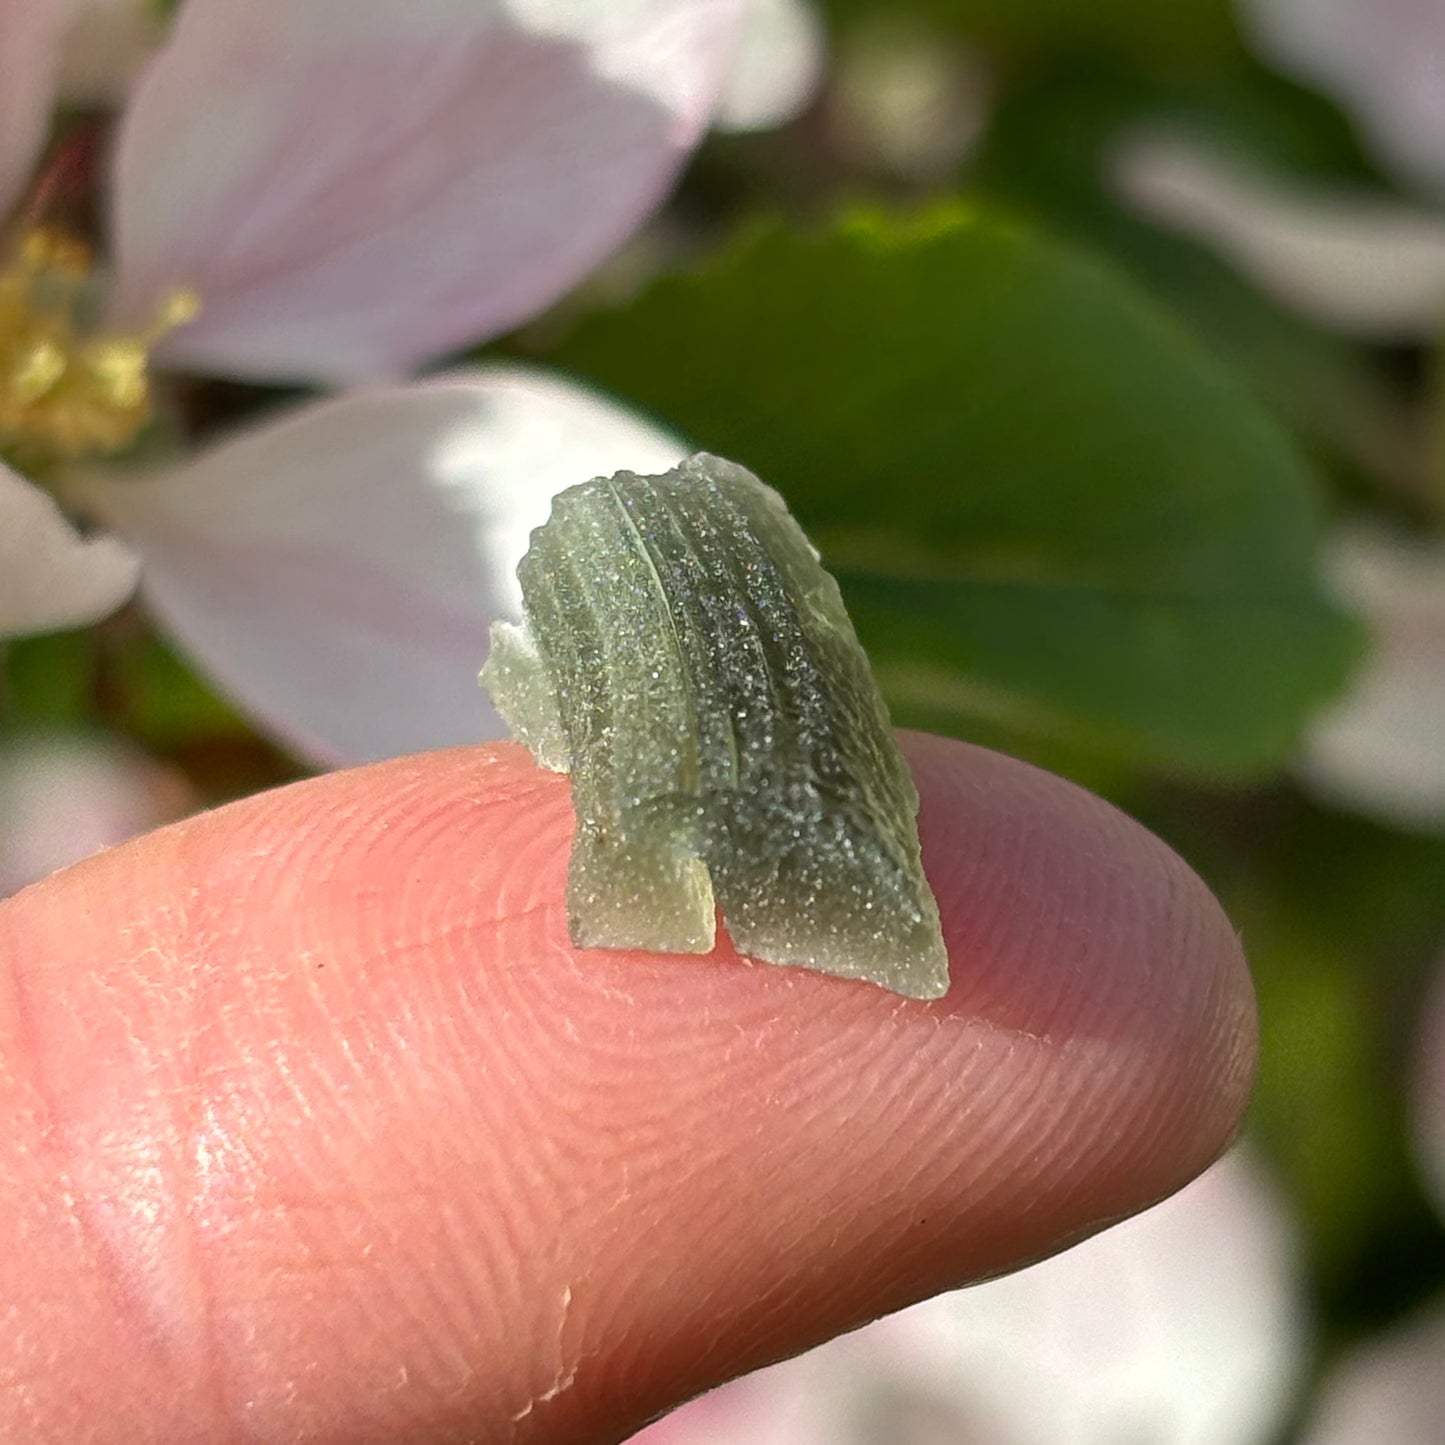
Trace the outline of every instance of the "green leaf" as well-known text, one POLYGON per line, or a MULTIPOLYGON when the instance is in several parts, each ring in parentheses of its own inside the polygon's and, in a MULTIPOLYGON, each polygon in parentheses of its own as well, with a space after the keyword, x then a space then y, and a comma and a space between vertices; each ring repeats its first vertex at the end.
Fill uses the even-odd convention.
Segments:
POLYGON ((999 221, 953 208, 902 222, 869 213, 817 234, 763 231, 700 273, 663 279, 628 309, 590 316, 560 348, 560 360, 689 433, 700 446, 740 460, 782 491, 836 573, 897 718, 969 734, 978 720, 1163 768, 1217 776, 1255 772, 1280 761, 1313 708, 1341 684, 1358 645, 1354 627, 1323 598, 1314 576, 1318 502, 1311 476, 1282 433, 1245 394, 1122 278, 1061 246, 999 221))
POLYGON ((81 722, 89 716, 95 645, 92 635, 82 631, 67 631, 28 637, 0 645, 0 725, 31 726, 52 726, 81 722))

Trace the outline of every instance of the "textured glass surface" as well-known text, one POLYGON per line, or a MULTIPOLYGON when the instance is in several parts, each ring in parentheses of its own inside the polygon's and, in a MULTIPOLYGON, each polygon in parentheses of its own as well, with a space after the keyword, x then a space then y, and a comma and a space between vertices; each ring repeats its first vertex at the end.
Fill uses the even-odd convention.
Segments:
POLYGON ((483 679, 504 718, 545 767, 571 773, 577 826, 567 890, 572 936, 577 945, 704 953, 713 946, 719 909, 739 952, 756 959, 866 979, 910 997, 937 998, 948 989, 948 968, 935 901, 921 870, 916 819, 918 796, 890 729, 888 715, 836 586, 778 495, 733 462, 699 454, 660 478, 621 473, 561 492, 518 569, 525 605, 524 625, 497 624, 483 679))

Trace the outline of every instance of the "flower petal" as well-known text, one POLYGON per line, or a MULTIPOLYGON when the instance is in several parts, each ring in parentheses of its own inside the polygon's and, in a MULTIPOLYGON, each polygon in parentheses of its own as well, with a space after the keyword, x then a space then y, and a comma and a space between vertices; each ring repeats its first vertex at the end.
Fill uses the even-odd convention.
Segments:
POLYGON ((1445 619, 1445 545, 1423 543, 1372 530, 1352 529, 1336 538, 1330 561, 1330 581, 1343 602, 1363 615, 1373 631, 1373 652, 1350 694, 1313 726, 1300 765, 1303 781, 1326 799, 1399 825, 1431 829, 1445 827, 1445 619))
POLYGON ((826 56, 826 44, 822 16, 813 0, 752 0, 740 31, 737 49, 713 118, 714 129, 741 132, 767 130, 784 124, 802 112, 813 99, 822 80, 826 56))
POLYGON ((1445 186, 1445 6, 1413 0, 1240 0, 1242 18, 1262 52, 1286 70, 1321 85, 1354 113, 1382 156, 1406 174, 1438 190, 1445 186))
POLYGON ((1313 1419, 1301 1438, 1307 1445, 1439 1445, 1445 1408, 1445 1302, 1438 1302, 1424 1312, 1345 1355, 1323 1381, 1313 1419))
POLYGON ((1170 1200, 1044 1263, 1007 1278, 928 1301, 791 1361, 722 1387, 633 1438, 640 1445, 706 1445, 719 1440, 747 1440, 752 1445, 827 1445, 840 1440, 1006 1440, 1012 1445, 1114 1445, 1126 1437, 1164 1445, 1265 1445, 1282 1425, 1302 1361, 1303 1335, 1289 1220, 1268 1186, 1244 1157, 1236 1153, 1170 1200))
POLYGON ((69 17, 72 0, 0 0, 0 219, 24 181, 49 128, 62 33, 69 17))
POLYGON ((204 307, 198 320, 172 335, 160 353, 167 365, 262 378, 334 383, 391 373, 515 325, 555 300, 623 241, 656 203, 706 122, 729 61, 731 34, 744 0, 407 0, 186 0, 169 44, 139 86, 119 134, 114 225, 117 272, 113 320, 142 323, 178 285, 195 289, 204 307))
POLYGON ((26 733, 5 736, 0 748, 0 899, 65 866, 192 811, 199 803, 182 773, 151 758, 122 739, 75 733, 26 733))
POLYGON ((1445 216, 1422 208, 1327 192, 1291 190, 1178 138, 1141 132, 1127 139, 1114 156, 1114 178, 1125 197, 1146 214, 1216 246, 1265 292, 1326 325, 1375 341, 1433 341, 1445 316, 1445 216))
POLYGON ((49 496, 0 463, 0 638, 85 624, 105 616, 123 603, 135 588, 139 562, 125 546, 110 538, 83 539, 75 532, 49 496))
POLYGON ((318 403, 219 446, 177 469, 146 481, 96 483, 87 498, 146 558, 144 597, 157 615, 223 689, 307 757, 326 763, 364 760, 505 734, 477 681, 494 617, 520 615, 520 594, 513 571, 557 489, 624 467, 654 470, 674 465, 684 446, 594 394, 539 374, 499 367, 318 403))

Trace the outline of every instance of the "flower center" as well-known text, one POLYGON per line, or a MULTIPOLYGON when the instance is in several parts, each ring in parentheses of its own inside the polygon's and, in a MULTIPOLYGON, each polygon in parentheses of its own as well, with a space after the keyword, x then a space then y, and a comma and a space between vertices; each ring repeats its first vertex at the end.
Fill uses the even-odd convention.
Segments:
POLYGON ((168 297, 151 326, 137 333, 106 333, 95 327, 98 288, 90 251, 81 243, 48 228, 24 232, 8 263, 0 267, 0 451, 29 466, 119 451, 132 443, 153 414, 148 354, 160 337, 197 315, 200 303, 193 292, 178 289, 168 297))

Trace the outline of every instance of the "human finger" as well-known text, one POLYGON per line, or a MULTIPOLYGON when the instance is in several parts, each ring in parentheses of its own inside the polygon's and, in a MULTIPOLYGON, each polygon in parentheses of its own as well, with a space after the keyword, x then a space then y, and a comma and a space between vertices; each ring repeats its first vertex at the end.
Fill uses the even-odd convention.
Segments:
POLYGON ((1037 769, 964 745, 913 735, 906 746, 921 791, 924 861, 943 913, 954 986, 938 1003, 909 1002, 865 984, 742 961, 725 944, 706 958, 574 950, 567 938, 563 888, 572 826, 568 787, 513 746, 452 750, 320 778, 192 819, 63 873, 0 907, 0 1118, 9 1120, 0 1196, 13 1247, 0 1254, 0 1293, 12 1320, 0 1343, 0 1437, 36 1441, 601 1441, 621 1437, 680 1398, 915 1299, 1034 1259, 1170 1192, 1211 1161, 1237 1126, 1254 1060, 1253 1000, 1235 934, 1201 882, 1163 844, 1098 799, 1037 769))

